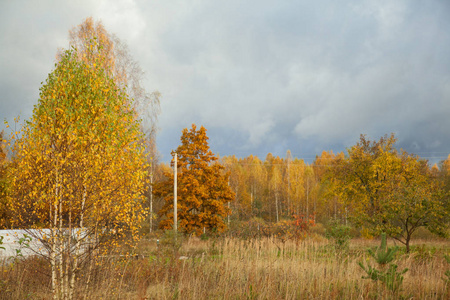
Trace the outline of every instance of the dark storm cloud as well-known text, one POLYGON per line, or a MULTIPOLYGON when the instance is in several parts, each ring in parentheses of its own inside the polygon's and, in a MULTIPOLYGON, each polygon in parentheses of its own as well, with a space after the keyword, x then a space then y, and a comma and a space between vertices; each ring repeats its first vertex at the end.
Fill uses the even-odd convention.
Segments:
POLYGON ((240 157, 255 153, 263 159, 268 152, 284 156, 288 148, 299 157, 312 157, 323 150, 340 151, 356 143, 361 133, 366 133, 372 140, 394 131, 399 139, 399 146, 424 156, 443 157, 450 152, 449 114, 450 110, 450 33, 449 5, 442 1, 413 2, 409 1, 356 1, 283 1, 229 1, 223 2, 201 1, 167 1, 161 2, 105 1, 68 4, 39 2, 39 8, 16 4, 2 4, 1 27, 1 58, 0 85, 2 92, 1 117, 11 117, 19 111, 30 114, 32 105, 37 99, 39 86, 51 69, 57 47, 67 47, 67 31, 89 15, 102 20, 107 29, 129 44, 130 52, 146 72, 146 86, 148 90, 159 90, 162 94, 162 113, 160 117, 158 143, 165 160, 169 158, 169 152, 177 146, 182 129, 193 123, 207 127, 212 149, 223 155, 235 154, 240 157))

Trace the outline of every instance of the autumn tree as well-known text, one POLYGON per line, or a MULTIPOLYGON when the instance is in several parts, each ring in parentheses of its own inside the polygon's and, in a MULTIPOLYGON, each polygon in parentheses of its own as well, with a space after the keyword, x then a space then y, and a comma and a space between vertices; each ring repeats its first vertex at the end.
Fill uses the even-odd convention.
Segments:
POLYGON ((150 92, 146 90, 143 83, 144 77, 144 72, 137 61, 133 59, 126 44, 115 35, 108 32, 101 21, 94 21, 93 17, 88 17, 80 24, 72 28, 69 32, 69 45, 77 49, 77 59, 89 65, 93 65, 96 61, 100 61, 104 70, 107 71, 117 86, 125 90, 131 100, 129 104, 136 115, 141 121, 141 129, 144 133, 143 138, 146 145, 145 149, 148 154, 148 163, 149 185, 147 186, 146 195, 147 199, 146 204, 150 210, 148 225, 153 228, 153 220, 157 216, 153 212, 153 208, 154 204, 158 206, 152 196, 151 183, 159 179, 158 167, 159 161, 159 154, 156 143, 157 123, 158 116, 160 112, 160 93, 157 91, 150 92), (99 47, 92 49, 91 45, 94 39, 99 47))
POLYGON ((301 207, 302 205, 302 199, 305 192, 305 183, 304 185, 305 177, 304 179, 305 166, 304 161, 296 158, 290 162, 287 174, 289 182, 289 187, 288 192, 290 196, 290 201, 292 204, 292 210, 296 215, 300 215, 302 211, 301 207))
POLYGON ((225 167, 225 171, 230 174, 229 178, 230 186, 235 194, 235 201, 232 202, 232 215, 239 220, 246 220, 250 218, 252 214, 253 209, 252 194, 251 196, 248 180, 248 171, 249 165, 241 158, 237 159, 234 155, 232 156, 226 156, 221 158, 221 164, 225 167))
POLYGON ((308 218, 312 218, 311 217, 315 219, 316 207, 316 199, 317 185, 316 178, 314 172, 314 168, 309 165, 305 167, 304 178, 304 189, 305 195, 304 193, 305 205, 305 214, 308 218))
POLYGON ((348 156, 339 167, 334 168, 335 172, 335 177, 339 182, 336 186, 336 191, 342 195, 354 222, 368 227, 375 235, 384 232, 404 244, 409 252, 412 234, 420 227, 427 227, 430 231, 446 236, 447 225, 446 220, 448 216, 445 210, 440 189, 431 178, 427 162, 403 151, 399 152, 394 147, 396 140, 394 135, 382 137, 379 141, 369 141, 362 135, 359 142, 348 150, 348 156))
POLYGON ((4 131, 0 131, 0 228, 8 228, 10 223, 10 214, 7 205, 6 191, 7 187, 6 172, 6 168, 7 163, 6 156, 6 142, 7 142, 4 138, 4 131))
POLYGON ((448 194, 450 191, 450 155, 448 155, 447 159, 444 160, 440 162, 440 166, 436 172, 435 171, 435 175, 439 180, 442 184, 442 185, 444 189, 448 194))
POLYGON ((246 169, 246 178, 248 193, 250 195, 251 211, 251 216, 257 216, 261 217, 261 212, 262 214, 264 204, 267 203, 264 196, 267 185, 267 172, 263 165, 263 162, 256 156, 250 155, 242 160, 241 163, 246 169))
POLYGON ((158 162, 158 153, 156 145, 157 119, 160 112, 160 93, 157 91, 150 92, 146 90, 143 84, 144 72, 137 61, 133 59, 126 44, 115 35, 108 32, 101 21, 94 21, 93 17, 88 17, 80 24, 72 28, 69 32, 69 44, 77 50, 77 59, 89 65, 93 65, 96 61, 100 61, 104 70, 109 73, 117 86, 125 90, 129 97, 130 101, 130 106, 141 121, 141 129, 145 134, 146 150, 149 154, 150 162, 153 166, 150 171, 154 170, 158 162), (98 44, 98 47, 92 49, 91 45, 93 40, 98 44))
POLYGON ((345 210, 341 196, 337 189, 339 183, 336 178, 335 173, 335 168, 340 168, 345 158, 343 151, 335 155, 332 151, 324 151, 319 155, 317 155, 312 165, 315 174, 319 183, 317 194, 317 198, 318 206, 317 210, 318 216, 324 221, 332 218, 336 219, 343 219, 347 220, 344 212, 345 210))
POLYGON ((100 61, 104 70, 108 73, 118 87, 125 89, 131 100, 130 105, 142 120, 144 132, 152 139, 152 147, 156 147, 154 140, 154 135, 157 129, 157 118, 160 111, 159 104, 160 95, 158 91, 150 92, 146 91, 143 85, 144 73, 138 62, 131 57, 127 45, 120 40, 117 36, 108 32, 100 21, 95 22, 92 17, 88 17, 80 24, 76 26, 69 31, 69 45, 77 49, 77 59, 84 62, 89 65, 93 65, 96 61, 100 61), (94 39, 99 46, 92 50, 91 46, 94 39))
POLYGON ((231 215, 229 215, 228 220, 232 218, 237 219, 247 219, 250 215, 251 210, 250 201, 250 195, 246 191, 246 189, 244 177, 245 177, 244 170, 237 157, 233 155, 234 156, 225 156, 220 159, 220 163, 224 166, 225 170, 229 175, 229 180, 228 180, 230 188, 232 189, 235 195, 234 201, 228 202, 228 206, 231 207, 231 215))
MULTIPOLYGON (((87 254, 86 248, 95 249, 114 240, 135 235, 143 219, 142 198, 144 187, 146 161, 139 122, 134 114, 129 97, 116 83, 99 56, 91 65, 77 59, 78 51, 72 50, 63 53, 54 71, 50 74, 41 89, 39 101, 34 108, 32 118, 27 122, 19 134, 14 133, 13 157, 9 174, 9 197, 16 227, 25 226, 41 230, 31 234, 46 247, 46 257, 51 265, 51 286, 54 299, 72 299, 78 297, 74 294, 77 275, 87 254)), ((98 52, 99 46, 94 41, 88 48, 98 52)))
POLYGON ((435 179, 439 184, 442 189, 444 195, 443 200, 443 206, 444 206, 447 213, 448 218, 447 222, 450 222, 450 155, 448 155, 447 159, 440 162, 440 168, 434 168, 432 169, 432 173, 435 179))
MULTIPOLYGON (((226 229, 226 225, 224 219, 230 212, 226 204, 230 201, 234 201, 234 193, 228 185, 228 178, 229 174, 224 174, 224 167, 217 162, 218 158, 210 151, 207 139, 206 130, 203 126, 199 129, 193 124, 191 129, 184 129, 181 138, 181 144, 172 154, 177 153, 178 157, 178 173, 177 206, 179 225, 178 227, 187 233, 195 233, 199 234, 205 230, 216 230, 220 232, 226 229)), ((156 196, 164 197, 165 204, 158 214, 165 217, 160 223, 160 227, 164 229, 172 228, 173 224, 173 178, 167 173, 167 180, 159 183, 155 185, 154 192, 156 196)))
POLYGON ((269 201, 275 205, 269 205, 269 213, 273 212, 272 211, 271 207, 275 206, 275 218, 276 222, 279 222, 282 214, 282 205, 284 185, 283 176, 283 169, 284 165, 282 161, 279 157, 274 157, 270 152, 266 157, 265 163, 266 167, 267 173, 268 200, 273 198, 273 201, 269 201))

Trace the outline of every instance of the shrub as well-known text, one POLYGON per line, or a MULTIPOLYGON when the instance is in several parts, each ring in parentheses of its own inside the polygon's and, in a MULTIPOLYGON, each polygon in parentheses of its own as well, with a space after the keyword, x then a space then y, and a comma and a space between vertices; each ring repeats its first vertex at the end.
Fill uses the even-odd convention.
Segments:
POLYGON ((166 255, 171 255, 175 256, 179 254, 178 253, 185 239, 185 235, 179 232, 175 232, 174 230, 166 230, 162 235, 159 240, 158 246, 158 250, 161 254, 166 255))
POLYGON ((409 270, 406 268, 399 272, 397 271, 398 265, 391 263, 395 259, 395 254, 398 250, 398 247, 387 247, 386 234, 382 232, 381 239, 381 244, 379 248, 373 249, 368 249, 369 255, 374 258, 377 264, 382 268, 379 270, 369 265, 368 264, 366 268, 362 262, 358 263, 361 268, 366 272, 367 276, 363 276, 362 278, 367 279, 371 279, 374 281, 381 281, 389 290, 395 294, 399 291, 404 279, 403 275, 409 270), (389 263, 389 267, 387 271, 385 266, 389 263))
POLYGON ((326 238, 330 240, 337 251, 347 251, 349 248, 349 244, 351 237, 350 233, 351 227, 346 225, 341 224, 339 220, 333 219, 330 223, 329 227, 330 228, 326 230, 326 238))

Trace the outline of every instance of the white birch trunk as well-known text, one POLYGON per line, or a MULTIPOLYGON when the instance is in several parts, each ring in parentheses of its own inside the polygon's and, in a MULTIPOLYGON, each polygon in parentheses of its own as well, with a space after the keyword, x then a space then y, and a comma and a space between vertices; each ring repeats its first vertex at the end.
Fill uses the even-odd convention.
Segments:
POLYGON ((149 232, 152 233, 153 225, 153 159, 151 162, 150 185, 150 227, 149 232))
POLYGON ((279 193, 275 192, 276 208, 276 220, 278 224, 279 221, 279 216, 278 201, 278 194, 279 193))
POLYGON ((307 184, 306 197, 307 195, 306 200, 306 217, 309 221, 309 179, 307 176, 307 184))
POLYGON ((80 231, 77 235, 77 238, 75 248, 75 252, 73 266, 72 266, 70 282, 68 299, 73 299, 75 284, 76 274, 78 266, 78 262, 80 254, 81 242, 82 238, 81 238, 83 226, 84 226, 84 213, 86 200, 87 196, 87 192, 86 185, 83 185, 84 189, 83 193, 81 209, 80 214, 80 231))
POLYGON ((58 210, 58 206, 57 199, 59 199, 59 188, 60 190, 59 181, 59 175, 57 170, 56 177, 55 198, 55 202, 53 206, 50 210, 50 215, 52 215, 52 210, 53 208, 53 222, 51 230, 51 250, 50 254, 51 274, 51 279, 52 287, 51 285, 53 299, 59 299, 58 279, 57 274, 57 257, 56 253, 57 249, 57 244, 58 236, 57 238, 58 210))
POLYGON ((58 255, 59 259, 57 260, 58 264, 59 274, 59 278, 60 294, 61 292, 63 298, 66 299, 67 293, 65 284, 64 263, 64 237, 62 219, 62 206, 61 185, 60 187, 58 203, 58 216, 59 220, 58 233, 58 248, 57 246, 58 255))

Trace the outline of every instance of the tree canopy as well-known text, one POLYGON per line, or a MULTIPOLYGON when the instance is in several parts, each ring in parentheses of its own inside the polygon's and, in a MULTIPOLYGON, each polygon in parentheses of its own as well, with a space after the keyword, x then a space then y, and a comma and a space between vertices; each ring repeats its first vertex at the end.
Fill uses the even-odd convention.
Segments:
POLYGON ((72 28, 69 32, 69 40, 70 46, 77 49, 76 59, 84 62, 88 65, 93 65, 97 61, 114 81, 117 86, 125 90, 130 100, 130 106, 142 120, 142 128, 155 152, 156 151, 155 136, 157 129, 157 118, 159 114, 160 94, 158 91, 148 92, 144 87, 142 82, 144 73, 138 62, 133 59, 129 53, 127 45, 120 40, 117 36, 108 32, 100 21, 95 22, 92 17, 88 17, 80 24, 72 28), (93 40, 98 44, 98 47, 91 48, 93 40))
POLYGON ((336 194, 342 197, 353 221, 361 226, 367 226, 373 234, 377 235, 384 232, 406 245, 408 251, 412 234, 420 227, 426 227, 431 231, 446 236, 447 214, 444 203, 446 199, 437 185, 437 181, 433 180, 426 162, 404 151, 397 151, 394 146, 396 141, 394 135, 382 137, 379 141, 369 141, 362 135, 359 142, 348 150, 348 156, 340 161, 331 174, 339 182, 334 186, 336 194))

